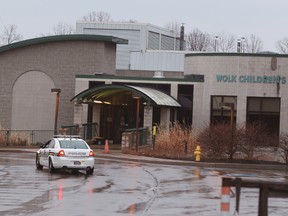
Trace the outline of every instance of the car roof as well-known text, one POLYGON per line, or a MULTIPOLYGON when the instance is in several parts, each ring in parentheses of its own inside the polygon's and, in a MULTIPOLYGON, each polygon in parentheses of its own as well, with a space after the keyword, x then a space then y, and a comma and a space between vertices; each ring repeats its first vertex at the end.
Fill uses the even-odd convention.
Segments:
POLYGON ((82 140, 81 137, 82 136, 76 135, 54 135, 53 138, 56 139, 71 139, 78 140, 78 139, 82 140))

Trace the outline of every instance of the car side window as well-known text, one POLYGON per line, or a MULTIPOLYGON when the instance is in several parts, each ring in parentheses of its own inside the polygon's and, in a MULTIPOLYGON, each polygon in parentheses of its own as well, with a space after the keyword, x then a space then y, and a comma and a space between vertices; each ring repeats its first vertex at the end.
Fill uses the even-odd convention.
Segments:
POLYGON ((55 141, 53 140, 51 140, 48 145, 48 148, 54 148, 55 144, 55 141))
POLYGON ((49 143, 46 144, 45 148, 54 148, 55 144, 55 141, 54 140, 50 140, 49 143))

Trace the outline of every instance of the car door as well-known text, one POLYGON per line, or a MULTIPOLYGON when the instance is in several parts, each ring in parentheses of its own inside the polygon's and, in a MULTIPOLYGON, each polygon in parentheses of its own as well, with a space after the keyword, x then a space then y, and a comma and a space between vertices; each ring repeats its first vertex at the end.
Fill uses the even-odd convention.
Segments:
POLYGON ((49 159, 49 155, 52 153, 55 146, 55 142, 54 139, 52 139, 46 143, 42 149, 41 147, 40 154, 40 164, 44 166, 48 166, 49 159))

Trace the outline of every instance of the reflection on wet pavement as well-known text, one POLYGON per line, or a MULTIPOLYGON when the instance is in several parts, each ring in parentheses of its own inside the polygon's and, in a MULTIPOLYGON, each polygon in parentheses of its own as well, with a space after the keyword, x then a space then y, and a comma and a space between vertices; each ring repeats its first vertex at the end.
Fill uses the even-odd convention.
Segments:
MULTIPOLYGON (((285 173, 280 172, 225 169, 202 168, 187 166, 179 166, 152 164, 142 164, 138 162, 122 162, 105 159, 97 159, 94 172, 93 176, 86 176, 83 172, 75 173, 63 171, 51 174, 45 168, 41 171, 35 169, 34 154, 0 153, 0 215, 11 216, 27 215, 36 216, 57 215, 66 216, 101 215, 117 216, 134 215, 152 216, 161 215, 169 216, 194 215, 208 216, 219 215, 221 178, 224 175, 228 176, 258 179, 273 179, 277 181, 287 181, 285 173)), ((240 213, 250 216, 257 215, 258 191, 241 189, 240 213)), ((269 211, 276 215, 285 215, 288 210, 286 199, 269 199, 269 211)), ((235 197, 231 196, 231 209, 234 209, 235 197)))
POLYGON ((106 183, 108 184, 102 187, 96 188, 95 188, 91 191, 94 193, 99 193, 103 192, 108 189, 111 188, 112 184, 113 186, 113 182, 107 181, 106 183))

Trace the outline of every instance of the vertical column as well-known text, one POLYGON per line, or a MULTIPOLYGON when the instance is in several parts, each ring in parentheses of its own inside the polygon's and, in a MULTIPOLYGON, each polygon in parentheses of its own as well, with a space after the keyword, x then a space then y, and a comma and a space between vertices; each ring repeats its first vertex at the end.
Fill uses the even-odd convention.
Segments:
POLYGON ((210 122, 210 95, 206 97, 204 97, 204 84, 196 84, 194 85, 193 106, 193 110, 192 115, 193 115, 192 119, 193 119, 192 123, 192 127, 197 130, 201 130, 201 128, 205 127, 206 124, 210 122), (205 109, 204 103, 205 104, 209 104, 209 107, 205 109))
POLYGON ((170 108, 164 107, 162 107, 161 110, 160 122, 160 126, 164 129, 168 130, 169 129, 170 119, 170 108))
POLYGON ((83 108, 82 104, 75 104, 74 107, 74 124, 79 124, 80 126, 83 122, 83 108))
POLYGON ((245 125, 246 121, 247 111, 247 99, 246 95, 240 95, 238 96, 237 97, 237 106, 235 110, 237 111, 236 114, 236 128, 239 125, 245 125))
POLYGON ((74 107, 74 125, 78 125, 80 127, 77 127, 77 134, 79 134, 79 135, 83 134, 82 128, 83 120, 83 105, 81 104, 75 104, 74 107))
POLYGON ((93 108, 93 112, 92 121, 93 123, 97 123, 97 125, 95 125, 95 131, 92 132, 92 136, 99 136, 100 121, 101 109, 101 105, 94 105, 93 108))
POLYGON ((170 94, 173 98, 177 99, 178 97, 178 84, 172 83, 171 86, 171 90, 170 94))
POLYGON ((144 115, 143 126, 144 128, 148 128, 148 135, 150 136, 147 136, 147 144, 151 144, 152 136, 152 132, 153 116, 153 107, 151 106, 145 106, 144 109, 144 115))

